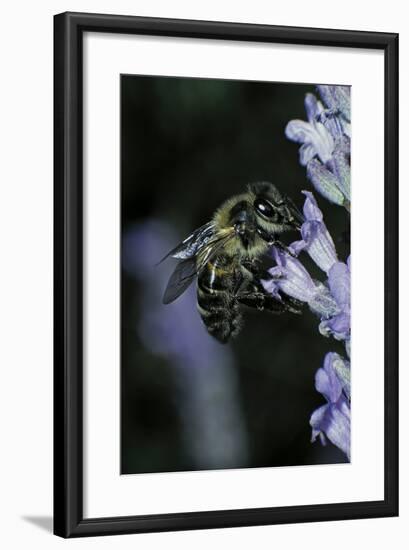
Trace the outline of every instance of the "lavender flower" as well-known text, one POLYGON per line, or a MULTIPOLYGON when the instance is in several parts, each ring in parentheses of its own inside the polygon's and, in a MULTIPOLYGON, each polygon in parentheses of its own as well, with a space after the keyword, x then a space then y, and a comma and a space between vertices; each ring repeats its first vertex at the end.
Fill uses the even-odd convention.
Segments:
POLYGON ((304 191, 306 198, 303 210, 305 221, 302 225, 301 230, 302 239, 291 244, 289 248, 293 256, 274 246, 272 252, 276 265, 268 270, 271 279, 261 282, 268 292, 277 296, 280 291, 309 305, 310 309, 320 317, 320 332, 326 336, 332 335, 338 339, 346 340, 350 333, 349 319, 350 315, 350 279, 349 266, 338 260, 334 243, 323 220, 323 216, 312 193, 304 191), (317 266, 328 275, 327 282, 314 281, 296 256, 303 250, 308 253, 317 266))
POLYGON ((330 334, 339 340, 349 340, 350 336, 350 257, 347 263, 339 262, 335 263, 331 268, 328 275, 328 283, 331 294, 334 298, 337 304, 339 312, 327 320, 321 322, 319 328, 321 334, 328 336, 330 334))
POLYGON ((350 86, 330 85, 318 85, 317 87, 322 99, 329 109, 338 113, 342 116, 342 118, 346 123, 350 123, 351 116, 350 99, 350 86))
MULTIPOLYGON (((301 228, 301 240, 293 242, 289 248, 289 252, 276 247, 272 247, 272 254, 276 265, 267 270, 271 278, 262 282, 265 289, 278 298, 281 292, 306 303, 309 307, 320 319, 319 330, 322 335, 344 341, 348 356, 350 343, 350 259, 346 264, 339 261, 333 240, 324 222, 322 213, 312 193, 304 191, 305 199, 303 210, 305 220, 301 228), (326 274, 326 279, 322 281, 314 281, 298 257, 302 251, 306 252, 321 270, 326 274)), ((315 388, 327 398, 327 404, 316 410, 311 417, 312 435, 313 442, 319 434, 321 442, 325 443, 325 436, 349 456, 350 428, 350 401, 349 362, 342 359, 337 353, 328 353, 324 362, 324 368, 317 371, 315 388)))
POLYGON ((301 144, 299 153, 301 165, 306 166, 308 177, 318 192, 325 198, 331 202, 349 208, 350 204, 350 166, 349 162, 350 150, 350 88, 346 86, 326 86, 320 85, 318 89, 327 108, 312 94, 306 94, 305 105, 308 122, 300 120, 293 120, 288 123, 285 130, 287 138, 301 144))
POLYGON ((329 201, 338 205, 349 207, 349 198, 350 194, 348 188, 348 181, 339 182, 337 176, 329 169, 330 163, 329 161, 325 166, 316 159, 312 159, 307 166, 307 176, 318 192, 329 201), (343 189, 347 190, 346 194, 344 194, 343 189))
POLYGON ((349 363, 336 353, 330 352, 325 356, 323 368, 318 369, 315 379, 315 388, 326 398, 327 403, 319 408, 311 415, 310 422, 312 429, 312 441, 319 437, 322 444, 326 445, 326 437, 339 448, 350 458, 350 368, 349 363))
POLYGON ((334 139, 320 120, 320 116, 324 112, 324 108, 321 102, 317 100, 313 94, 306 94, 305 101, 305 106, 308 122, 296 119, 289 122, 286 127, 285 132, 288 139, 302 144, 300 148, 299 155, 300 164, 306 167, 310 160, 316 156, 325 164, 331 159, 334 149, 334 139))
POLYGON ((335 300, 331 295, 327 287, 318 281, 314 281, 300 261, 296 258, 291 256, 286 252, 274 247, 273 251, 273 255, 277 265, 268 270, 271 279, 262 281, 264 288, 271 294, 277 297, 282 292, 296 299, 308 304, 311 310, 322 318, 326 320, 339 313, 339 311, 335 300))
POLYGON ((323 215, 317 204, 316 200, 311 192, 305 191, 303 193, 306 197, 304 204, 303 211, 305 222, 302 224, 301 231, 302 240, 292 244, 292 250, 298 253, 302 250, 306 251, 317 265, 327 274, 331 268, 338 260, 334 243, 323 220, 323 215))

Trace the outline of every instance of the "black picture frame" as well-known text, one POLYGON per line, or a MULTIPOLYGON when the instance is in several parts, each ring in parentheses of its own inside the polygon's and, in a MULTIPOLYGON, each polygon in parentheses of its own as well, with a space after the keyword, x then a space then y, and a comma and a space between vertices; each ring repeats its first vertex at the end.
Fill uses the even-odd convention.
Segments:
POLYGON ((398 516, 398 34, 387 33, 287 27, 217 22, 163 19, 82 13, 63 13, 54 17, 54 132, 55 138, 54 161, 54 439, 54 533, 62 537, 72 537, 211 528, 398 516), (378 501, 295 506, 83 519, 83 387, 82 378, 83 356, 83 247, 82 121, 83 111, 82 86, 82 40, 84 31, 225 40, 374 49, 383 51, 385 60, 385 289, 385 399, 384 500, 378 501))

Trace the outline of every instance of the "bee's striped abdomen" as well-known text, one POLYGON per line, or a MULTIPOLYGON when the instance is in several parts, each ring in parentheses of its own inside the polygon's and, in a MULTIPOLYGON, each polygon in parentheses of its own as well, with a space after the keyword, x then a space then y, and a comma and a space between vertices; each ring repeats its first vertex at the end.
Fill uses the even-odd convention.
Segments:
POLYGON ((201 272, 198 278, 197 290, 198 310, 207 329, 210 334, 222 342, 227 342, 231 336, 236 335, 240 327, 241 317, 238 304, 233 292, 235 284, 235 268, 222 256, 220 256, 212 262, 208 262, 201 272))

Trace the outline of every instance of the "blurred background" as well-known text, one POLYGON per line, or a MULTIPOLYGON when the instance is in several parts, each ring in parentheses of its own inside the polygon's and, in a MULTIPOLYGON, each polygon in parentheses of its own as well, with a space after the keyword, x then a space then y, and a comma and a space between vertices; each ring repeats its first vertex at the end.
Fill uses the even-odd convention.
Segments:
MULTIPOLYGON (((274 182, 302 208, 302 189, 312 189, 298 160, 298 146, 285 138, 284 129, 289 119, 305 119, 304 96, 316 89, 310 85, 122 75, 121 80, 121 210, 122 237, 121 274, 121 474, 232 468, 306 465, 346 462, 343 453, 331 445, 311 444, 310 414, 325 401, 314 387, 314 376, 328 350, 343 353, 342 345, 319 335, 317 318, 306 309, 302 316, 287 314, 276 316, 246 309, 244 326, 238 337, 226 345, 219 344, 206 331, 197 312, 194 284, 178 301, 164 307, 161 302, 163 291, 176 263, 172 258, 156 267, 162 257, 193 230, 208 221, 217 207, 227 198, 244 190, 248 182, 265 180, 274 182)), ((315 195, 342 261, 349 255, 349 220, 344 210, 315 195)), ((323 275, 304 255, 303 262, 314 277, 323 280, 323 275)), ((297 238, 296 234, 288 234, 287 243, 297 238)))

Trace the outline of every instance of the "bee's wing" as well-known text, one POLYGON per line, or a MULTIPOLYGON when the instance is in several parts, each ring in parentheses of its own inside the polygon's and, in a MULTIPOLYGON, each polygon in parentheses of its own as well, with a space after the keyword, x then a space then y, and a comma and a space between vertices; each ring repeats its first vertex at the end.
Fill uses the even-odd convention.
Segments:
POLYGON ((168 304, 172 302, 182 294, 187 289, 194 279, 197 273, 196 266, 196 261, 194 257, 183 260, 179 263, 177 265, 168 282, 163 298, 163 304, 168 304))
POLYGON ((181 260, 177 265, 169 280, 162 300, 164 304, 168 304, 172 302, 182 294, 186 290, 203 268, 228 240, 234 236, 234 231, 219 235, 214 235, 203 244, 196 246, 196 254, 189 258, 181 260))
POLYGON ((229 240, 235 236, 235 232, 233 228, 229 228, 218 233, 213 235, 209 241, 197 251, 196 262, 197 270, 198 274, 203 268, 229 240))
POLYGON ((213 222, 208 222, 208 223, 198 228, 185 239, 169 252, 160 260, 159 264, 169 257, 178 258, 176 259, 185 260, 195 256, 199 248, 205 244, 213 236, 214 226, 213 222))

